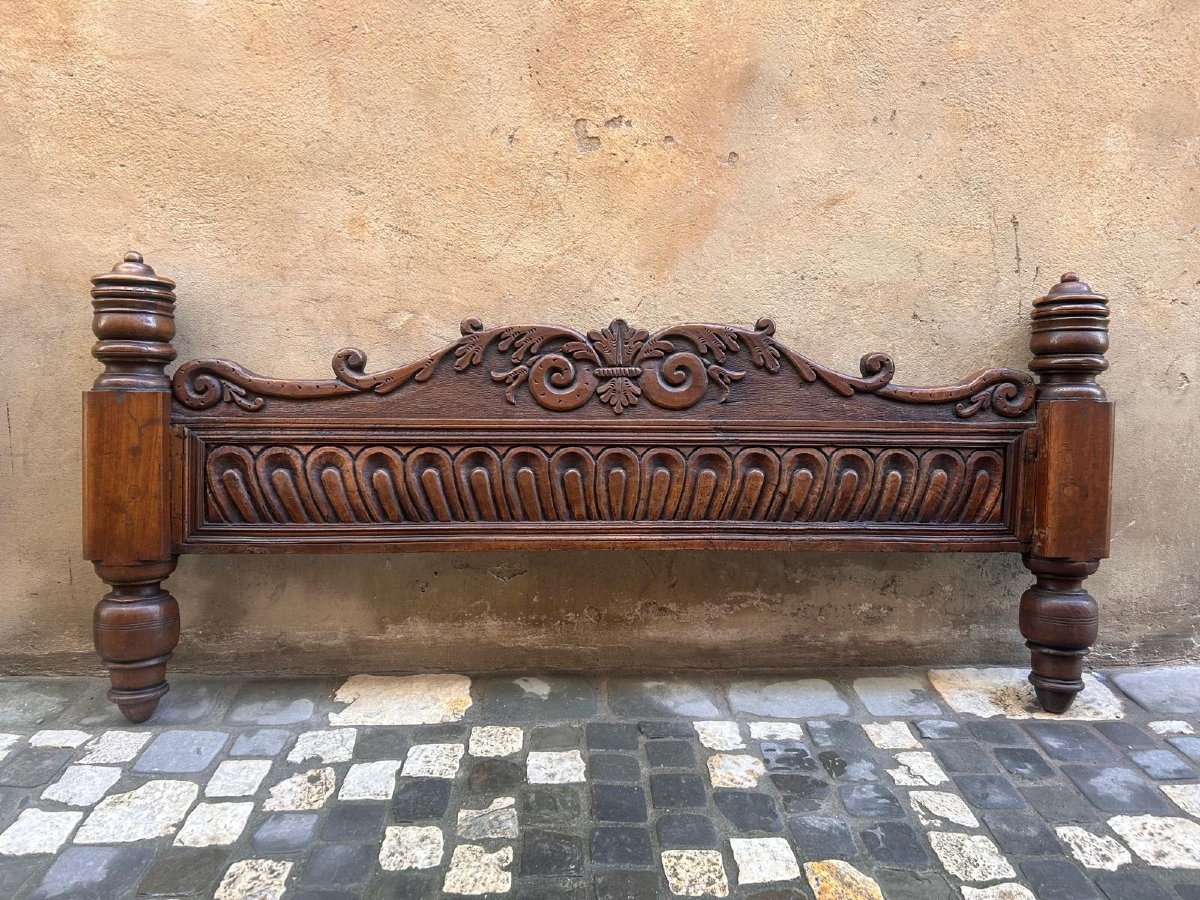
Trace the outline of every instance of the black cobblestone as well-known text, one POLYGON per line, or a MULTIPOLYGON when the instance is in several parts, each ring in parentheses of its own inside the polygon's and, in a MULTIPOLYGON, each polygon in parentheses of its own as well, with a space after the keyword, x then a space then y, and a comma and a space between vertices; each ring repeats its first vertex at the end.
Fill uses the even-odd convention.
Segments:
POLYGON ((610 822, 643 822, 647 820, 646 798, 642 787, 634 785, 614 784, 594 784, 592 788, 593 816, 597 821, 610 822))
POLYGON ((775 800, 767 794, 729 789, 714 789, 713 796, 716 806, 735 828, 742 831, 755 831, 778 832, 783 830, 784 822, 775 800))
POLYGON ((707 804, 705 784, 699 775, 689 774, 658 773, 650 776, 649 781, 653 805, 660 809, 668 809, 702 807, 707 804))
POLYGON ((663 848, 716 848, 718 844, 718 835, 712 819, 703 815, 687 813, 676 813, 661 816, 657 823, 657 833, 659 841, 663 848))
POLYGON ((691 744, 685 741, 675 740, 653 740, 647 743, 645 750, 650 765, 655 767, 670 768, 684 768, 696 766, 696 754, 691 744))

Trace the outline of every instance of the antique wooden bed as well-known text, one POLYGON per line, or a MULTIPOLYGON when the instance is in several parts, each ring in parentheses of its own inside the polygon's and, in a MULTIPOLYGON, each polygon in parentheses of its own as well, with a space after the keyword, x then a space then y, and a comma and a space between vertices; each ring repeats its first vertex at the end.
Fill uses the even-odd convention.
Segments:
POLYGON ((1020 602, 1020 629, 1032 653, 1032 682, 1043 708, 1061 713, 1081 689, 1082 659, 1098 634, 1097 604, 1081 585, 1108 553, 1113 408, 1094 378, 1106 368, 1108 301, 1070 273, 1033 305, 1030 374, 991 368, 951 386, 913 388, 894 385, 892 358, 878 352, 862 358, 860 375, 840 374, 776 341, 770 319, 749 328, 689 323, 649 333, 619 321, 591 333, 546 324, 486 328, 477 318, 463 321, 459 340, 416 362, 369 373, 361 350, 338 351, 330 380, 291 381, 260 377, 231 362, 195 359, 166 376, 173 358, 175 286, 130 252, 110 272, 92 278, 94 354, 106 367, 84 399, 84 551, 111 590, 94 610, 95 645, 111 677, 110 698, 132 722, 147 720, 168 688, 164 673, 179 636, 178 603, 162 586, 182 553, 674 548, 729 549, 1018 552, 1037 579, 1020 602))

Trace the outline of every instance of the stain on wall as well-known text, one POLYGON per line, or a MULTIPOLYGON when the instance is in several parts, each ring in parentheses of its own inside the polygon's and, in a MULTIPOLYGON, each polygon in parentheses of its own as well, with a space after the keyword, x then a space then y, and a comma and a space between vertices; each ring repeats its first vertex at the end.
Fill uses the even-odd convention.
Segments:
MULTIPOLYGON (((1071 268, 1114 298, 1108 391, 1119 403, 1113 557, 1089 583, 1103 606, 1102 662, 1135 663, 1196 656, 1200 634, 1198 403, 1200 312, 1200 8, 1193 2, 1033 2, 974 8, 931 2, 801 4, 742 0, 647 5, 499 0, 490 4, 64 0, 8 7, 0 34, 0 279, 4 422, 0 438, 0 660, 8 671, 90 671, 90 611, 103 589, 79 554, 79 399, 93 378, 86 280, 132 246, 179 283, 180 358, 216 354, 283 377, 322 376, 335 349, 358 345, 380 364, 414 358, 452 339, 468 314, 490 323, 536 319, 593 327, 621 315, 646 328, 693 319, 745 323, 773 315, 783 341, 846 370, 867 350, 890 350, 906 383, 952 381, 985 364, 1024 365, 1029 301, 1071 268)), ((171 582, 186 623, 175 670, 280 671, 530 668, 808 667, 836 664, 1021 660, 1016 603, 1029 578, 1016 559, 994 556, 623 552, 184 559, 171 582)))

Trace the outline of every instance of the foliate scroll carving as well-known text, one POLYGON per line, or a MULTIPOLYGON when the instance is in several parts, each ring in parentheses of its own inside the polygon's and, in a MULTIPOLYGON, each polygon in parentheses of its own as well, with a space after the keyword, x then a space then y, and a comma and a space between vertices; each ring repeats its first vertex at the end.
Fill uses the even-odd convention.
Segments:
POLYGON ((998 524, 1002 520, 1004 460, 1001 450, 960 448, 904 449, 900 448, 748 447, 736 451, 714 446, 675 448, 508 447, 265 446, 224 445, 213 448, 203 461, 207 523, 255 525, 645 521, 715 521, 777 523, 825 523, 998 524))
POLYGON ((682 324, 651 333, 618 319, 607 327, 585 334, 562 326, 522 325, 485 329, 477 318, 463 321, 461 338, 415 363, 367 374, 365 353, 356 349, 341 349, 333 359, 334 380, 288 381, 262 377, 226 361, 196 360, 181 366, 174 379, 175 397, 186 407, 199 410, 227 402, 251 413, 264 407, 265 398, 316 399, 363 393, 388 394, 411 382, 427 382, 447 359, 459 374, 482 365, 492 347, 509 361, 511 367, 489 370, 492 380, 504 386, 506 400, 515 406, 525 394, 546 411, 568 412, 595 401, 619 414, 643 401, 670 412, 688 409, 710 396, 724 403, 734 384, 753 372, 776 377, 786 367, 806 383, 821 383, 843 397, 867 393, 910 404, 957 403, 954 414, 967 419, 986 409, 1006 418, 1023 415, 1034 402, 1034 386, 1029 374, 1007 369, 988 369, 957 385, 918 388, 893 385, 894 361, 883 352, 863 356, 858 376, 836 372, 781 344, 774 337, 775 323, 762 318, 752 330, 725 325, 682 324))

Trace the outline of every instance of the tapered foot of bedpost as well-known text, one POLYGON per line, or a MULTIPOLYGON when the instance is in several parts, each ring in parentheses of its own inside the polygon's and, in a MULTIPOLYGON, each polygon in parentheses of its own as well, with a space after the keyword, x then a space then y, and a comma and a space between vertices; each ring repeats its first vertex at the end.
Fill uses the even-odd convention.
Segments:
POLYGON ((1029 679, 1044 710, 1053 713, 1065 713, 1083 687, 1082 674, 1084 657, 1098 636, 1098 609, 1096 601, 1082 586, 1083 579, 1097 570, 1098 561, 1079 562, 1026 556, 1024 563, 1036 576, 1036 583, 1022 595, 1020 607, 1020 629, 1031 652, 1031 672, 1029 679))
POLYGON ((95 647, 110 675, 109 698, 130 722, 142 723, 153 715, 161 698, 170 689, 166 679, 167 664, 179 639, 179 609, 175 598, 160 585, 165 573, 155 571, 155 580, 114 582, 111 573, 99 572, 114 588, 97 605, 93 619, 95 647))

